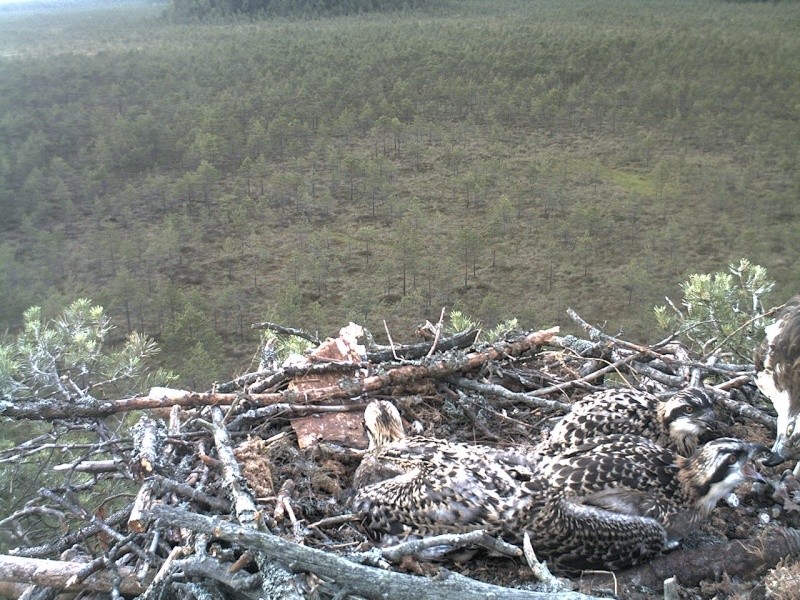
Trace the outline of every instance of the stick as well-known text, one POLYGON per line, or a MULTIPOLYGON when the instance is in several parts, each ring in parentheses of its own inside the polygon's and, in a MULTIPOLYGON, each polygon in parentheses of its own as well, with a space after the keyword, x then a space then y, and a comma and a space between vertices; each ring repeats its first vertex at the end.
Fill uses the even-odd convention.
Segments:
POLYGON ((418 554, 423 551, 438 546, 447 546, 455 549, 467 546, 479 546, 508 556, 517 557, 522 556, 522 551, 517 547, 487 534, 482 530, 477 530, 466 533, 460 534, 446 534, 433 536, 401 543, 381 549, 382 556, 387 560, 394 563, 400 562, 403 557, 410 555, 418 554))
POLYGON ((641 565, 617 573, 618 582, 622 587, 633 588, 646 587, 656 590, 661 590, 664 580, 676 574, 681 584, 685 586, 694 586, 704 579, 716 580, 721 572, 743 580, 748 580, 760 577, 788 555, 795 558, 800 557, 800 530, 780 527, 764 531, 756 537, 744 540, 735 540, 718 546, 681 550, 656 558, 641 565))
POLYGON ((664 355, 654 350, 670 343, 676 336, 672 334, 663 340, 650 347, 643 346, 626 341, 604 333, 598 328, 591 325, 583 319, 571 308, 566 309, 567 314, 589 334, 590 338, 604 339, 612 342, 617 345, 631 349, 637 352, 657 358, 664 358, 664 355))
POLYGON ((271 322, 251 323, 251 329, 266 329, 274 331, 279 334, 293 336, 308 340, 318 347, 321 343, 321 340, 316 336, 310 333, 300 329, 282 326, 271 322))
POLYGON ((244 547, 257 550, 291 565, 293 570, 311 572, 322 578, 330 578, 353 595, 359 595, 369 599, 418 600, 423 597, 432 600, 484 600, 492 598, 510 600, 596 600, 592 597, 572 592, 542 593, 502 587, 488 584, 445 571, 437 578, 420 577, 368 567, 330 553, 293 543, 276 536, 241 527, 233 523, 161 505, 152 507, 152 517, 199 532, 206 533, 244 547))
POLYGON ((497 396, 513 402, 519 402, 534 407, 551 411, 557 410, 567 412, 571 409, 571 405, 566 403, 537 397, 530 393, 525 393, 513 392, 497 384, 476 381, 465 377, 451 376, 443 378, 447 381, 458 386, 476 391, 486 395, 497 396))
POLYGON ((238 463, 234 455, 230 438, 223 422, 223 413, 219 407, 215 407, 211 410, 214 429, 214 439, 221 467, 223 479, 225 486, 232 496, 237 520, 243 525, 254 527, 259 526, 260 514, 252 497, 246 492, 238 463))
MULTIPOLYGON (((496 345, 485 350, 456 357, 450 357, 420 365, 415 364, 399 366, 386 372, 358 379, 352 377, 344 378, 333 385, 300 392, 291 390, 270 394, 252 394, 247 397, 256 406, 265 406, 281 402, 308 404, 336 399, 356 397, 369 392, 375 392, 390 386, 433 378, 440 378, 456 372, 477 370, 491 361, 517 356, 549 342, 559 332, 557 327, 534 332, 521 339, 496 345)), ((227 406, 241 398, 236 394, 178 392, 174 394, 155 396, 141 396, 118 400, 75 399, 67 403, 51 398, 32 401, 0 402, 0 415, 18 419, 49 420, 108 416, 122 412, 179 406, 184 407, 227 406)))
MULTIPOLYGON (((0 581, 9 582, 15 582, 64 589, 68 580, 81 572, 87 565, 81 562, 70 562, 0 555, 0 581)), ((114 574, 109 571, 101 571, 93 574, 70 589, 75 591, 84 590, 99 592, 111 592, 114 587, 114 574)), ((131 567, 118 567, 118 571, 121 577, 120 590, 123 594, 133 596, 142 594, 149 583, 147 579, 141 583, 136 577, 136 570, 131 567)))
POLYGON ((431 346, 430 350, 426 356, 426 358, 430 358, 436 350, 441 333, 443 326, 443 320, 445 312, 445 307, 443 307, 441 311, 440 318, 435 327, 435 336, 431 346))
POLYGON ((564 584, 550 572, 545 563, 539 561, 535 554, 534 550, 532 546, 528 532, 525 532, 523 538, 523 552, 527 562, 535 577, 544 584, 555 586, 557 588, 563 587, 564 584))
MULTIPOLYGON (((455 349, 463 349, 472 345, 478 337, 479 330, 475 329, 471 329, 455 334, 450 337, 440 338, 435 347, 433 341, 423 342, 416 344, 395 346, 393 350, 399 357, 409 360, 418 359, 432 354, 431 349, 436 348, 439 352, 455 349)), ((392 349, 373 351, 367 353, 368 360, 372 363, 382 363, 393 359, 392 349)))

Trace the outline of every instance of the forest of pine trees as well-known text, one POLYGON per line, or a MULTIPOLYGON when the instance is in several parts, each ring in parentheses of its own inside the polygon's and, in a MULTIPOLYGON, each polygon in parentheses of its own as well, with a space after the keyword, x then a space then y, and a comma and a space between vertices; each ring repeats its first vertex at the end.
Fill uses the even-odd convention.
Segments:
POLYGON ((202 388, 245 368, 259 342, 249 323, 268 319, 327 335, 354 319, 382 338, 387 328, 398 341, 410 336, 421 318, 437 319, 444 305, 471 315, 488 327, 514 316, 526 327, 563 324, 567 305, 638 340, 651 336, 656 324, 652 310, 691 273, 717 271, 743 256, 767 268, 783 290, 798 289, 798 206, 800 7, 796 2, 765 3, 628 1, 610 3, 464 0, 423 3, 344 2, 347 14, 324 18, 316 8, 296 17, 238 18, 233 3, 212 19, 178 19, 174 7, 137 5, 47 14, 0 12, 0 330, 17 331, 30 305, 52 316, 78 298, 90 298, 107 309, 122 336, 133 330, 152 336, 165 351, 159 356, 188 386, 202 388))

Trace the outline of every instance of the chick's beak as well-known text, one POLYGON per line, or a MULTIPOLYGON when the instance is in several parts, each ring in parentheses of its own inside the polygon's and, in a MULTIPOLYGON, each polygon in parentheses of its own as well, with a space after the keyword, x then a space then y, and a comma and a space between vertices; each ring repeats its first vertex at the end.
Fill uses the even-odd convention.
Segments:
POLYGON ((754 466, 751 462, 747 462, 742 469, 743 474, 748 480, 758 481, 762 483, 766 483, 766 479, 756 470, 754 466))

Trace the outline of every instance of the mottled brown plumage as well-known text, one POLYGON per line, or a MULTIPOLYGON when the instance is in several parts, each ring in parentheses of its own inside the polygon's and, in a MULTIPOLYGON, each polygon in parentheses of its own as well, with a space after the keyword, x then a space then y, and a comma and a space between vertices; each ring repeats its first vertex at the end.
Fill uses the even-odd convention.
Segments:
POLYGON ((686 457, 695 451, 699 438, 714 426, 716 418, 711 397, 701 388, 688 388, 663 400, 649 393, 630 389, 611 389, 588 395, 574 404, 570 413, 556 424, 545 443, 544 453, 555 454, 576 446, 585 440, 599 435, 628 433, 642 436, 674 450, 686 457))
POLYGON ((800 460, 800 294, 788 301, 773 323, 765 328, 765 339, 756 351, 754 357, 756 372, 755 381, 760 390, 772 403, 776 410, 778 416, 776 441, 773 447, 773 458, 766 464, 775 465, 789 459, 800 460))
POLYGON ((504 529, 517 507, 533 500, 524 497, 520 484, 530 479, 535 458, 522 452, 421 437, 405 437, 397 409, 389 402, 377 401, 370 404, 365 412, 365 422, 370 440, 370 449, 356 472, 353 485, 357 489, 353 503, 354 511, 362 516, 368 529, 384 534, 398 535, 411 533, 430 534, 461 532, 477 529, 498 532, 504 529))
POLYGON ((596 568, 615 570, 641 562, 664 550, 674 547, 690 528, 707 516, 719 500, 748 478, 760 478, 748 461, 765 447, 729 438, 721 438, 705 444, 690 457, 683 457, 645 438, 625 434, 595 437, 559 455, 543 458, 534 477, 522 486, 541 503, 530 503, 531 513, 518 512, 514 530, 528 531, 537 554, 552 561, 558 567, 567 571, 596 568))
POLYGON ((565 571, 592 568, 616 569, 638 563, 674 546, 689 529, 712 510, 717 501, 749 477, 759 477, 748 462, 763 447, 728 438, 713 440, 687 459, 643 437, 629 434, 604 435, 588 439, 559 454, 543 455, 534 450, 530 452, 498 449, 402 435, 399 414, 389 402, 374 402, 364 416, 373 443, 357 473, 354 511, 361 515, 367 528, 377 533, 390 535, 457 533, 481 529, 519 543, 524 532, 530 533, 535 552, 565 571))

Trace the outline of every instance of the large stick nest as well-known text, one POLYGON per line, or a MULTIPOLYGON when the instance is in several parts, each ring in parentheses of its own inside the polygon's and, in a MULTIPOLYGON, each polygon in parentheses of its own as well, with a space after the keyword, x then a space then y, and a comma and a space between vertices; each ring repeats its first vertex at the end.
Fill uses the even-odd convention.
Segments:
POLYGON ((205 598, 489 597, 532 598, 622 597, 626 598, 687 597, 800 597, 800 586, 792 558, 800 553, 800 484, 790 475, 762 467, 772 484, 740 487, 736 501, 721 504, 703 526, 686 539, 680 549, 626 572, 586 574, 578 580, 550 578, 530 553, 475 532, 446 539, 452 546, 479 549, 461 562, 422 560, 421 543, 380 549, 349 510, 352 477, 367 445, 362 423, 363 407, 375 398, 393 400, 412 432, 462 442, 504 446, 533 445, 579 397, 605 388, 626 386, 666 395, 699 380, 715 395, 722 434, 771 444, 775 425, 770 406, 752 384, 753 367, 697 357, 671 338, 648 348, 605 335, 572 315, 589 339, 557 335, 557 331, 511 332, 495 344, 482 343, 478 330, 445 337, 436 325, 419 345, 362 348, 350 327, 337 339, 324 342, 301 361, 250 373, 202 394, 157 388, 144 397, 105 401, 91 406, 18 405, 15 419, 49 419, 51 431, 0 454, 2 462, 19 464, 21 474, 38 464, 39 481, 47 481, 19 511, 2 521, 4 542, 14 550, 0 558, 0 596, 50 599, 63 590, 84 590, 84 597, 205 598), (68 451, 73 460, 53 466, 53 458, 68 451), (138 418, 132 428, 120 427, 126 416, 138 418))

